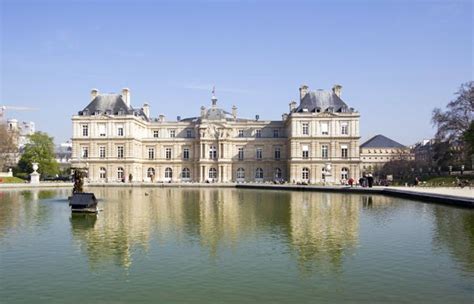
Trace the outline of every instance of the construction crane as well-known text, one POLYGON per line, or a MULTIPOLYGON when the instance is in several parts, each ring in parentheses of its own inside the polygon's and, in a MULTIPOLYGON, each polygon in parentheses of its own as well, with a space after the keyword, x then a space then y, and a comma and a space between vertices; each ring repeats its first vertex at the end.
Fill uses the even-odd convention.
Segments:
POLYGON ((2 105, 4 106, 0 106, 0 121, 4 120, 5 118, 5 116, 6 110, 19 111, 34 111, 38 109, 28 107, 18 106, 12 106, 2 105))

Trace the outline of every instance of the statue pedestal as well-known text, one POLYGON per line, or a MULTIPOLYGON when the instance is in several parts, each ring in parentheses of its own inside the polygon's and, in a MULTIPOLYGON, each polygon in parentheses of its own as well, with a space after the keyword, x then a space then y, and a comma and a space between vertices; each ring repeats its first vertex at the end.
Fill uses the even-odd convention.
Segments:
POLYGON ((326 174, 325 177, 324 181, 326 182, 324 183, 332 184, 334 183, 334 179, 332 175, 330 175, 326 174))
POLYGON ((36 172, 30 174, 30 183, 33 184, 39 184, 40 182, 40 174, 36 172))

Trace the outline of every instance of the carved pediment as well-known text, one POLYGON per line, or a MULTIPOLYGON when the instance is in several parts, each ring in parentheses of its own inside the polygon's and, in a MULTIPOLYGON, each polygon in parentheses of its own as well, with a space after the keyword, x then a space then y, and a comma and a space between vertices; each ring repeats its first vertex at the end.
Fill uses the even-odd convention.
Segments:
POLYGON ((315 116, 320 117, 326 117, 330 118, 338 116, 334 113, 330 112, 321 112, 319 113, 315 116))

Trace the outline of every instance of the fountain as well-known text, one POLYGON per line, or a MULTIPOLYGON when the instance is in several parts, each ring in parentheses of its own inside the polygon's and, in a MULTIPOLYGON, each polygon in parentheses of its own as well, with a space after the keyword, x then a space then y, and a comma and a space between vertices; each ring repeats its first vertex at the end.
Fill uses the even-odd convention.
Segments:
POLYGON ((83 191, 83 188, 85 173, 81 168, 75 168, 73 176, 74 181, 73 192, 72 196, 69 197, 69 206, 71 206, 72 212, 77 212, 94 213, 98 212, 97 204, 98 202, 96 198, 94 193, 87 193, 83 191))

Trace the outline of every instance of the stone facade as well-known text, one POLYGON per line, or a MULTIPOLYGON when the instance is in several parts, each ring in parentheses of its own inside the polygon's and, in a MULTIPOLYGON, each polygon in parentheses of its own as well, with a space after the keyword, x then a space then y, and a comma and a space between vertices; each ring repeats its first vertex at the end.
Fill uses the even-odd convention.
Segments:
POLYGON ((361 169, 361 173, 372 173, 383 167, 387 162, 398 160, 415 160, 415 156, 412 152, 410 147, 401 144, 380 134, 373 137, 361 145, 360 149, 361 169))
POLYGON ((360 160, 359 155, 359 113, 347 107, 340 97, 341 87, 336 85, 332 92, 321 91, 311 92, 304 85, 300 90, 300 105, 296 108, 296 102, 290 103, 290 112, 277 121, 239 118, 235 105, 229 113, 217 106, 217 98, 212 96, 210 108, 201 107, 200 116, 169 121, 162 114, 157 118, 150 118, 150 108, 147 103, 141 108, 133 108, 130 104, 130 90, 124 89, 121 94, 100 94, 95 88, 91 93, 91 101, 87 107, 73 116, 72 167, 84 166, 88 168, 89 180, 96 182, 107 182, 128 181, 131 176, 133 181, 158 182, 257 182, 281 181, 317 183, 323 182, 338 183, 351 177, 356 179, 359 175, 360 160))

